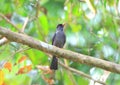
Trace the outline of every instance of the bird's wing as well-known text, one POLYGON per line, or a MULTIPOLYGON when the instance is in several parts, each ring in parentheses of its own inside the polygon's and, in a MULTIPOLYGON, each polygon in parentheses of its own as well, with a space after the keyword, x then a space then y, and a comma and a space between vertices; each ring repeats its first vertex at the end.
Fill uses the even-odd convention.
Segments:
POLYGON ((52 39, 52 45, 53 45, 55 37, 56 37, 56 33, 55 33, 52 39))

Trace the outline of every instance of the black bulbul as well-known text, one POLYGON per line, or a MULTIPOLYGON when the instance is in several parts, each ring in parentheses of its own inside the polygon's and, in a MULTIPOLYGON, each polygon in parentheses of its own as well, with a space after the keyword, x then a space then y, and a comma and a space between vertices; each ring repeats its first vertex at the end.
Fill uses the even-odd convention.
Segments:
MULTIPOLYGON (((63 48, 64 45, 66 41, 66 37, 63 29, 64 28, 64 24, 58 24, 57 27, 56 32, 53 37, 52 40, 52 45, 57 46, 55 47, 63 48)), ((50 67, 51 70, 57 70, 58 68, 58 60, 56 56, 54 54, 52 60, 50 67)))

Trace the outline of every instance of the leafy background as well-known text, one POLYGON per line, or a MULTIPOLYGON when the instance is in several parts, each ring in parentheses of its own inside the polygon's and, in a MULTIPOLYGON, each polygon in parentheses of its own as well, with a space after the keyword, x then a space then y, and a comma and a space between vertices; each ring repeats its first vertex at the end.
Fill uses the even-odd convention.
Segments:
MULTIPOLYGON (((65 47, 65 49, 71 50, 80 53, 84 54, 103 59, 109 61, 114 62, 119 64, 120 62, 120 1, 118 0, 83 0, 1 0, 0 3, 0 13, 4 14, 6 17, 20 29, 21 29, 27 17, 29 18, 29 21, 24 31, 26 34, 35 38, 51 44, 52 37, 56 29, 57 24, 62 23, 66 23, 65 30, 66 35, 67 37, 67 41, 65 47)), ((13 42, 10 42, 0 47, 0 63, 7 61, 8 62, 13 66, 11 70, 10 68, 10 73, 7 69, 3 68, 2 69, 4 73, 4 79, 5 85, 36 85, 34 84, 41 85, 45 85, 47 84, 43 78, 42 77, 42 71, 37 69, 35 65, 43 65, 47 66, 50 64, 50 60, 46 54, 40 51, 31 48, 17 53, 18 50, 23 49, 28 47, 21 44, 13 42), (22 66, 26 66, 27 65, 32 65, 32 71, 30 68, 30 72, 28 72, 20 74, 19 71, 22 66), (24 62, 20 63, 18 63, 23 56, 27 57, 27 58, 24 62), (18 75, 15 74, 18 72, 18 75)), ((62 67, 59 66, 59 69, 56 74, 56 85, 93 85, 90 80, 86 78, 73 73, 70 73, 62 67)), ((101 69, 77 63, 71 61, 67 61, 68 65, 78 70, 82 71, 96 79, 99 79, 99 76, 104 75, 104 71, 101 69)), ((106 82, 107 84, 108 85, 120 85, 120 77, 119 75, 114 73, 110 73, 106 82)), ((0 18, 0 26, 6 27, 7 28, 15 32, 18 32, 13 26, 4 20, 5 19, 0 18)))

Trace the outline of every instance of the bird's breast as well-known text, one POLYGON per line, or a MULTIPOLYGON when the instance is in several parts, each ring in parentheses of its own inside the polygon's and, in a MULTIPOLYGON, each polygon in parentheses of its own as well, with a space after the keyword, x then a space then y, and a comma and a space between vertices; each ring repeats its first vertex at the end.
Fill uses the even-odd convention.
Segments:
POLYGON ((63 31, 58 32, 60 31, 56 32, 56 34, 53 44, 54 45, 61 48, 64 46, 65 40, 65 35, 63 31))

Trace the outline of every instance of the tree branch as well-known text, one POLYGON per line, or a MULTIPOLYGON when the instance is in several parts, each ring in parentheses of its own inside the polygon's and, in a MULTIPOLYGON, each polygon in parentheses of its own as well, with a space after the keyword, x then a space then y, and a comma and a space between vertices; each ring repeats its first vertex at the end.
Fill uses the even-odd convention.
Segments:
POLYGON ((101 68, 105 70, 106 70, 116 73, 120 73, 120 65, 112 62, 107 61, 100 59, 85 55, 74 52, 67 50, 59 48, 56 47, 49 44, 45 43, 41 41, 36 40, 29 36, 22 34, 13 32, 9 30, 2 27, 0 27, 0 35, 3 35, 4 36, 11 41, 12 41, 24 44, 24 45, 28 45, 30 47, 40 50, 44 52, 49 53, 53 55, 53 54, 57 56, 58 57, 60 57, 68 59, 73 61, 76 62, 84 64, 93 66, 101 68))
POLYGON ((0 46, 1 46, 9 42, 7 39, 8 38, 2 37, 4 38, 0 39, 0 46))

